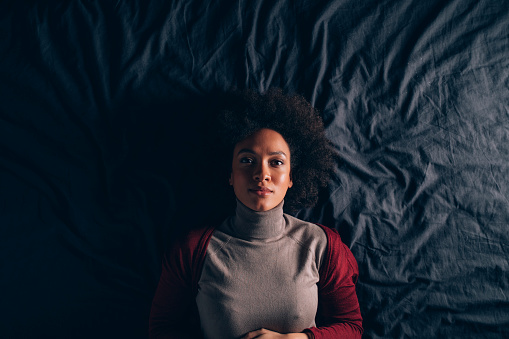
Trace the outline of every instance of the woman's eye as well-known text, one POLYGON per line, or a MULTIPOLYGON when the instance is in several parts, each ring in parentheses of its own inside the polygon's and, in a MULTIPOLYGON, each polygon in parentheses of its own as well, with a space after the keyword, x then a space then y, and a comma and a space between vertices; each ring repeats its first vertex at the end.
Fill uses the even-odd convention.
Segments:
POLYGON ((240 163, 243 163, 248 164, 253 163, 253 159, 249 158, 241 158, 240 161, 240 163))
POLYGON ((279 160, 273 160, 272 163, 274 166, 280 166, 284 164, 283 161, 279 160))

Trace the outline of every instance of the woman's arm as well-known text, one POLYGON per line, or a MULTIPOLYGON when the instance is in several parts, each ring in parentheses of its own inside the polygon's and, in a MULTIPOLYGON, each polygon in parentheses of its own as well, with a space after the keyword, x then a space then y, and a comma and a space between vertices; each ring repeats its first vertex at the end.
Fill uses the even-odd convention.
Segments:
POLYGON ((187 339, 202 338, 199 316, 195 301, 197 281, 199 277, 208 242, 213 228, 204 229, 191 231, 187 236, 176 243, 165 255, 163 259, 161 276, 153 299, 149 322, 149 330, 150 338, 156 338, 187 339))
POLYGON ((362 319, 359 305, 355 289, 355 285, 358 278, 358 267, 353 255, 346 245, 342 242, 338 233, 334 230, 322 226, 327 235, 328 244, 324 262, 320 270, 320 281, 318 282, 319 296, 319 301, 317 321, 318 326, 305 330, 315 339, 344 338, 361 338, 363 332, 362 325, 362 319))
POLYGON ((195 317, 193 307, 193 293, 190 282, 190 279, 186 277, 186 272, 176 263, 183 260, 175 252, 164 256, 161 277, 153 299, 149 322, 149 330, 150 338, 169 338, 173 339, 182 338, 198 338, 200 333, 194 333, 200 326, 194 326, 190 323, 195 317))

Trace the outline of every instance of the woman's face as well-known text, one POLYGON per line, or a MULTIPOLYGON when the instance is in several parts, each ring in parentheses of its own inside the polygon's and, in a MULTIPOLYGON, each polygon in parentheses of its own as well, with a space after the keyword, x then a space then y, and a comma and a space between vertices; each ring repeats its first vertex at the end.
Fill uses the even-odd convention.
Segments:
POLYGON ((267 211, 277 206, 284 198, 288 189, 293 185, 290 173, 290 152, 289 147, 282 135, 275 131, 270 129, 262 129, 236 144, 233 152, 232 171, 229 184, 233 186, 236 197, 246 206, 255 211, 267 211))

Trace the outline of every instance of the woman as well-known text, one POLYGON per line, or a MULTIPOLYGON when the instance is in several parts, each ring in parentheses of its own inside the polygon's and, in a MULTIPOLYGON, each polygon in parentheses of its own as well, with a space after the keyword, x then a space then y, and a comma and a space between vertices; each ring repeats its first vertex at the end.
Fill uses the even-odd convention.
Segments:
POLYGON ((282 211, 315 205, 319 189, 326 185, 333 163, 334 152, 326 138, 321 120, 312 107, 300 96, 285 96, 281 90, 270 90, 263 95, 250 91, 237 94, 220 116, 218 130, 223 148, 229 153, 230 175, 229 181, 237 200, 235 215, 227 219, 221 224, 191 232, 166 254, 159 284, 153 302, 150 320, 150 334, 152 338, 317 338, 360 338, 362 331, 362 320, 355 289, 358 273, 357 265, 351 253, 334 230, 297 219, 282 211))

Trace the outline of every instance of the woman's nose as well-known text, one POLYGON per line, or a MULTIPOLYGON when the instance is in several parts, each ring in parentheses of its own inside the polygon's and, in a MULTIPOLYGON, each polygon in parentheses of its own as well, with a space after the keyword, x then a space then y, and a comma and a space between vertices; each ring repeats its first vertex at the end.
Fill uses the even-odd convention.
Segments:
POLYGON ((270 180, 270 174, 269 170, 267 166, 262 164, 263 165, 258 166, 255 171, 253 175, 254 180, 257 181, 266 181, 270 180))

